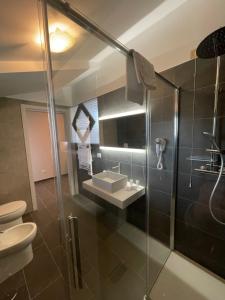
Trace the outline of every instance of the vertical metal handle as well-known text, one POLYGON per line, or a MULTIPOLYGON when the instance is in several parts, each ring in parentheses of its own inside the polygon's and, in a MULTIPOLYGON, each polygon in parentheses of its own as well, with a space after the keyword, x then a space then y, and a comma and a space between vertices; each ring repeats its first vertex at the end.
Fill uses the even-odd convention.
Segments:
POLYGON ((78 223, 78 217, 68 216, 69 227, 70 231, 70 237, 71 237, 70 241, 72 256, 72 267, 73 277, 75 288, 80 289, 81 289, 83 285, 82 282, 81 260, 80 253, 80 244, 79 240, 78 223))

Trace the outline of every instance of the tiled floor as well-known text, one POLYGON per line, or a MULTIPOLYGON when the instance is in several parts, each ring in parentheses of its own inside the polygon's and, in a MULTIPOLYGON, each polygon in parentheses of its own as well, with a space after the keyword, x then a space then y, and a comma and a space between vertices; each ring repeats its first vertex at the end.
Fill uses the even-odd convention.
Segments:
POLYGON ((38 205, 38 210, 34 212, 27 214, 23 217, 24 222, 29 221, 35 222, 37 224, 38 228, 37 236, 33 242, 33 249, 34 257, 31 263, 27 265, 24 269, 11 277, 0 285, 0 300, 12 299, 13 296, 16 295, 15 299, 20 300, 35 299, 39 300, 52 299, 66 299, 66 294, 63 281, 65 274, 65 263, 63 260, 65 257, 64 251, 60 245, 60 236, 59 225, 57 219, 57 208, 56 204, 53 180, 46 180, 48 181, 36 183, 36 190, 38 205), (55 297, 50 298, 49 296, 52 288, 57 282, 57 289, 55 292, 55 297))
MULTIPOLYGON (((73 291, 75 300, 113 300, 128 299, 133 300, 142 299, 145 293, 145 274, 146 258, 145 254, 126 238, 119 233, 119 229, 123 225, 125 221, 123 216, 116 216, 89 200, 81 196, 70 197, 67 185, 66 178, 63 178, 63 185, 65 216, 71 213, 79 218, 79 230, 81 254, 83 289, 79 291, 73 291)), ((53 180, 46 180, 36 184, 36 188, 38 204, 38 210, 29 214, 24 217, 24 221, 34 221, 38 227, 38 233, 33 245, 34 257, 31 263, 18 273, 11 277, 0 286, 0 300, 6 300, 11 299, 17 292, 16 300, 46 300, 57 299, 64 300, 68 299, 66 292, 66 260, 65 253, 61 244, 57 207, 53 180)))

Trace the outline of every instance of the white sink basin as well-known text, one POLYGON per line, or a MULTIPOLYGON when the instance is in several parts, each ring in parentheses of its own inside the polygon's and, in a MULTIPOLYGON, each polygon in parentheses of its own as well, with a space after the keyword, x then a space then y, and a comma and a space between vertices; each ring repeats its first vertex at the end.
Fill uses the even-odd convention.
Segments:
POLYGON ((103 171, 103 172, 93 175, 92 178, 93 184, 100 188, 109 192, 113 193, 125 187, 128 179, 126 175, 124 175, 117 173, 109 171, 103 171))

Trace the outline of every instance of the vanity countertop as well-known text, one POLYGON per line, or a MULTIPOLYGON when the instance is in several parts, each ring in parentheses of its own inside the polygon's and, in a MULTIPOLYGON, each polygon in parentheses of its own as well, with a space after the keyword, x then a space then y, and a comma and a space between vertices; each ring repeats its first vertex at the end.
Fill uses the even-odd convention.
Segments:
POLYGON ((124 209, 129 205, 135 201, 140 197, 145 194, 145 188, 141 186, 138 187, 138 189, 126 190, 126 187, 119 190, 113 193, 111 193, 105 190, 100 188, 93 184, 92 179, 90 179, 83 182, 83 188, 102 198, 112 204, 120 208, 120 209, 124 209))

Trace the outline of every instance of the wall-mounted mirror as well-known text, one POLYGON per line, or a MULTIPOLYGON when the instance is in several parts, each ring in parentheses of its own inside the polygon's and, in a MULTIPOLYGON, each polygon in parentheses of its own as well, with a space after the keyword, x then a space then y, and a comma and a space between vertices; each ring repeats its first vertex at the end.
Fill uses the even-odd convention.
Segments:
POLYGON ((138 149, 143 149, 145 144, 145 113, 140 114, 132 115, 106 119, 102 120, 99 120, 100 138, 100 146, 115 147, 131 148, 138 149))

